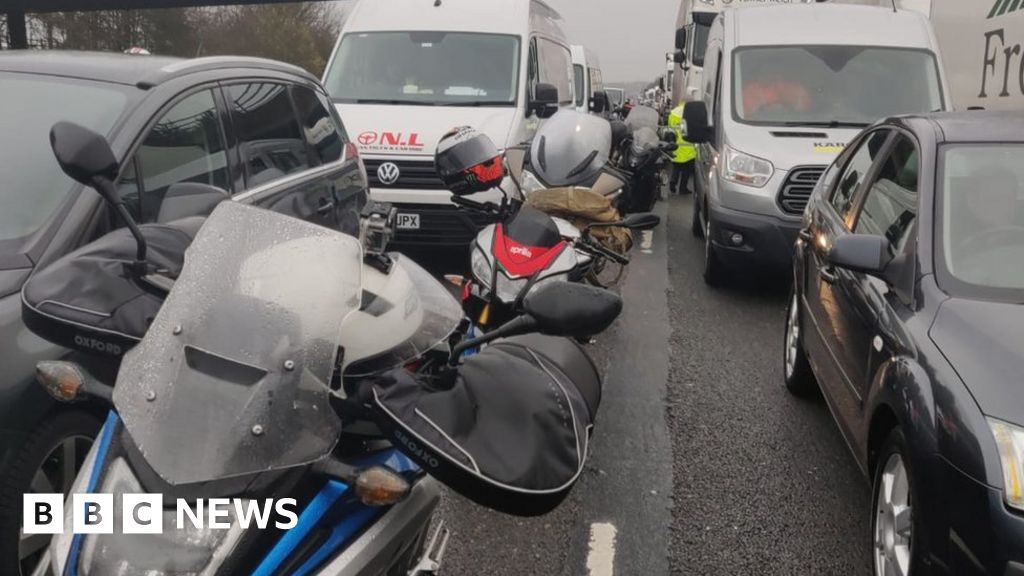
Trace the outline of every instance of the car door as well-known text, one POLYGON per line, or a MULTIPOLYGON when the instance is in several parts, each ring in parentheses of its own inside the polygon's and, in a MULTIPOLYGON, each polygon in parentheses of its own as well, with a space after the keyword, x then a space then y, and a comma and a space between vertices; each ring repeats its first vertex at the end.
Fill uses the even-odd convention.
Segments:
POLYGON ((847 155, 831 190, 826 192, 827 202, 816 202, 811 214, 803 291, 811 326, 805 344, 819 374, 823 391, 836 412, 843 415, 840 424, 849 431, 849 416, 859 411, 860 401, 859 382, 864 372, 863 363, 867 357, 863 342, 863 323, 857 317, 855 301, 859 296, 858 278, 848 271, 837 269, 827 262, 827 254, 835 238, 851 230, 859 199, 875 174, 893 135, 890 128, 882 128, 865 134, 854 143, 853 151, 847 155))
POLYGON ((242 168, 241 175, 245 192, 237 196, 236 200, 246 202, 335 229, 341 229, 341 224, 331 184, 326 177, 331 167, 316 166, 315 151, 308 145, 293 102, 289 83, 277 80, 253 80, 226 84, 224 88, 236 156, 242 168))
POLYGON ((695 189, 703 196, 696 199, 702 209, 706 212, 708 205, 705 198, 714 184, 709 179, 713 173, 713 167, 717 164, 718 150, 722 135, 721 116, 720 111, 722 79, 722 52, 721 43, 714 39, 708 47, 704 81, 703 98, 708 110, 709 119, 712 124, 711 137, 708 142, 699 144, 695 178, 700 180, 695 189))

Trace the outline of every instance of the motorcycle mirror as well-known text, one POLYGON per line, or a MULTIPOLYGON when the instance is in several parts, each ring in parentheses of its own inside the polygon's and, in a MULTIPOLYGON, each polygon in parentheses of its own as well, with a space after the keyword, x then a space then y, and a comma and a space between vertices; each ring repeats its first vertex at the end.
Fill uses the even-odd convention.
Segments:
POLYGON ((69 177, 78 182, 98 189, 107 201, 116 204, 116 199, 107 197, 107 194, 96 185, 98 180, 114 181, 119 173, 118 163, 106 139, 92 130, 71 122, 61 121, 53 125, 50 132, 51 147, 60 167, 69 177))
POLYGON ((660 224, 660 217, 651 213, 637 213, 630 215, 623 219, 621 225, 632 230, 650 230, 656 227, 660 224))
POLYGON ((583 284, 561 282, 547 284, 536 289, 527 295, 523 302, 523 309, 535 322, 537 332, 550 336, 585 337, 601 333, 611 325, 621 312, 623 304, 621 298, 612 292, 583 284))
POLYGON ((131 268, 136 275, 143 276, 147 273, 145 262, 147 249, 146 242, 134 219, 128 211, 120 197, 114 184, 119 172, 119 164, 107 140, 101 135, 85 127, 66 121, 59 121, 50 130, 50 143, 55 156, 62 170, 72 179, 95 189, 107 203, 114 207, 125 222, 137 242, 137 257, 131 268))

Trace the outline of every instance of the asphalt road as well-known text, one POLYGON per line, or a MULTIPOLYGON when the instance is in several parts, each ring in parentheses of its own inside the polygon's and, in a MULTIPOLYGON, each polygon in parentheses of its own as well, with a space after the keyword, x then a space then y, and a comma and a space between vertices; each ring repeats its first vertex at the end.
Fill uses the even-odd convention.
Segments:
POLYGON ((689 233, 690 199, 684 196, 658 206, 667 219, 658 233, 654 255, 637 254, 622 290, 627 303, 623 318, 590 349, 599 366, 605 366, 605 391, 587 473, 567 501, 556 511, 542 518, 520 519, 488 511, 448 493, 440 514, 453 533, 443 572, 449 575, 617 575, 688 574, 715 575, 812 574, 857 575, 869 573, 868 491, 823 402, 792 399, 782 387, 781 356, 786 287, 778 279, 753 277, 732 288, 711 291, 700 278, 702 244, 689 233), (596 550, 612 572, 605 572, 591 542, 595 525, 614 526, 611 550, 596 550))

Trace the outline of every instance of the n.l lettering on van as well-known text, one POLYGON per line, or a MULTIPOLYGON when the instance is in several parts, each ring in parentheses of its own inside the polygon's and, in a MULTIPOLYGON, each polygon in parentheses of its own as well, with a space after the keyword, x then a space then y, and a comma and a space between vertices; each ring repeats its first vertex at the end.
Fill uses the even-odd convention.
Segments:
POLYGON ((365 151, 388 152, 421 152, 425 148, 420 134, 415 132, 367 131, 360 134, 356 139, 361 149, 365 151))

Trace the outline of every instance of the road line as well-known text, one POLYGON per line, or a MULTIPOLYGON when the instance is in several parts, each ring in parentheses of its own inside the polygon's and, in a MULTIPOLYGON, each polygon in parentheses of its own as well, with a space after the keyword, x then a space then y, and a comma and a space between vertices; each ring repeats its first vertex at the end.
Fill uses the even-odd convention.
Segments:
POLYGON ((595 523, 591 525, 589 545, 589 551, 586 564, 589 576, 613 576, 614 569, 615 546, 617 531, 614 525, 607 523, 595 523))

